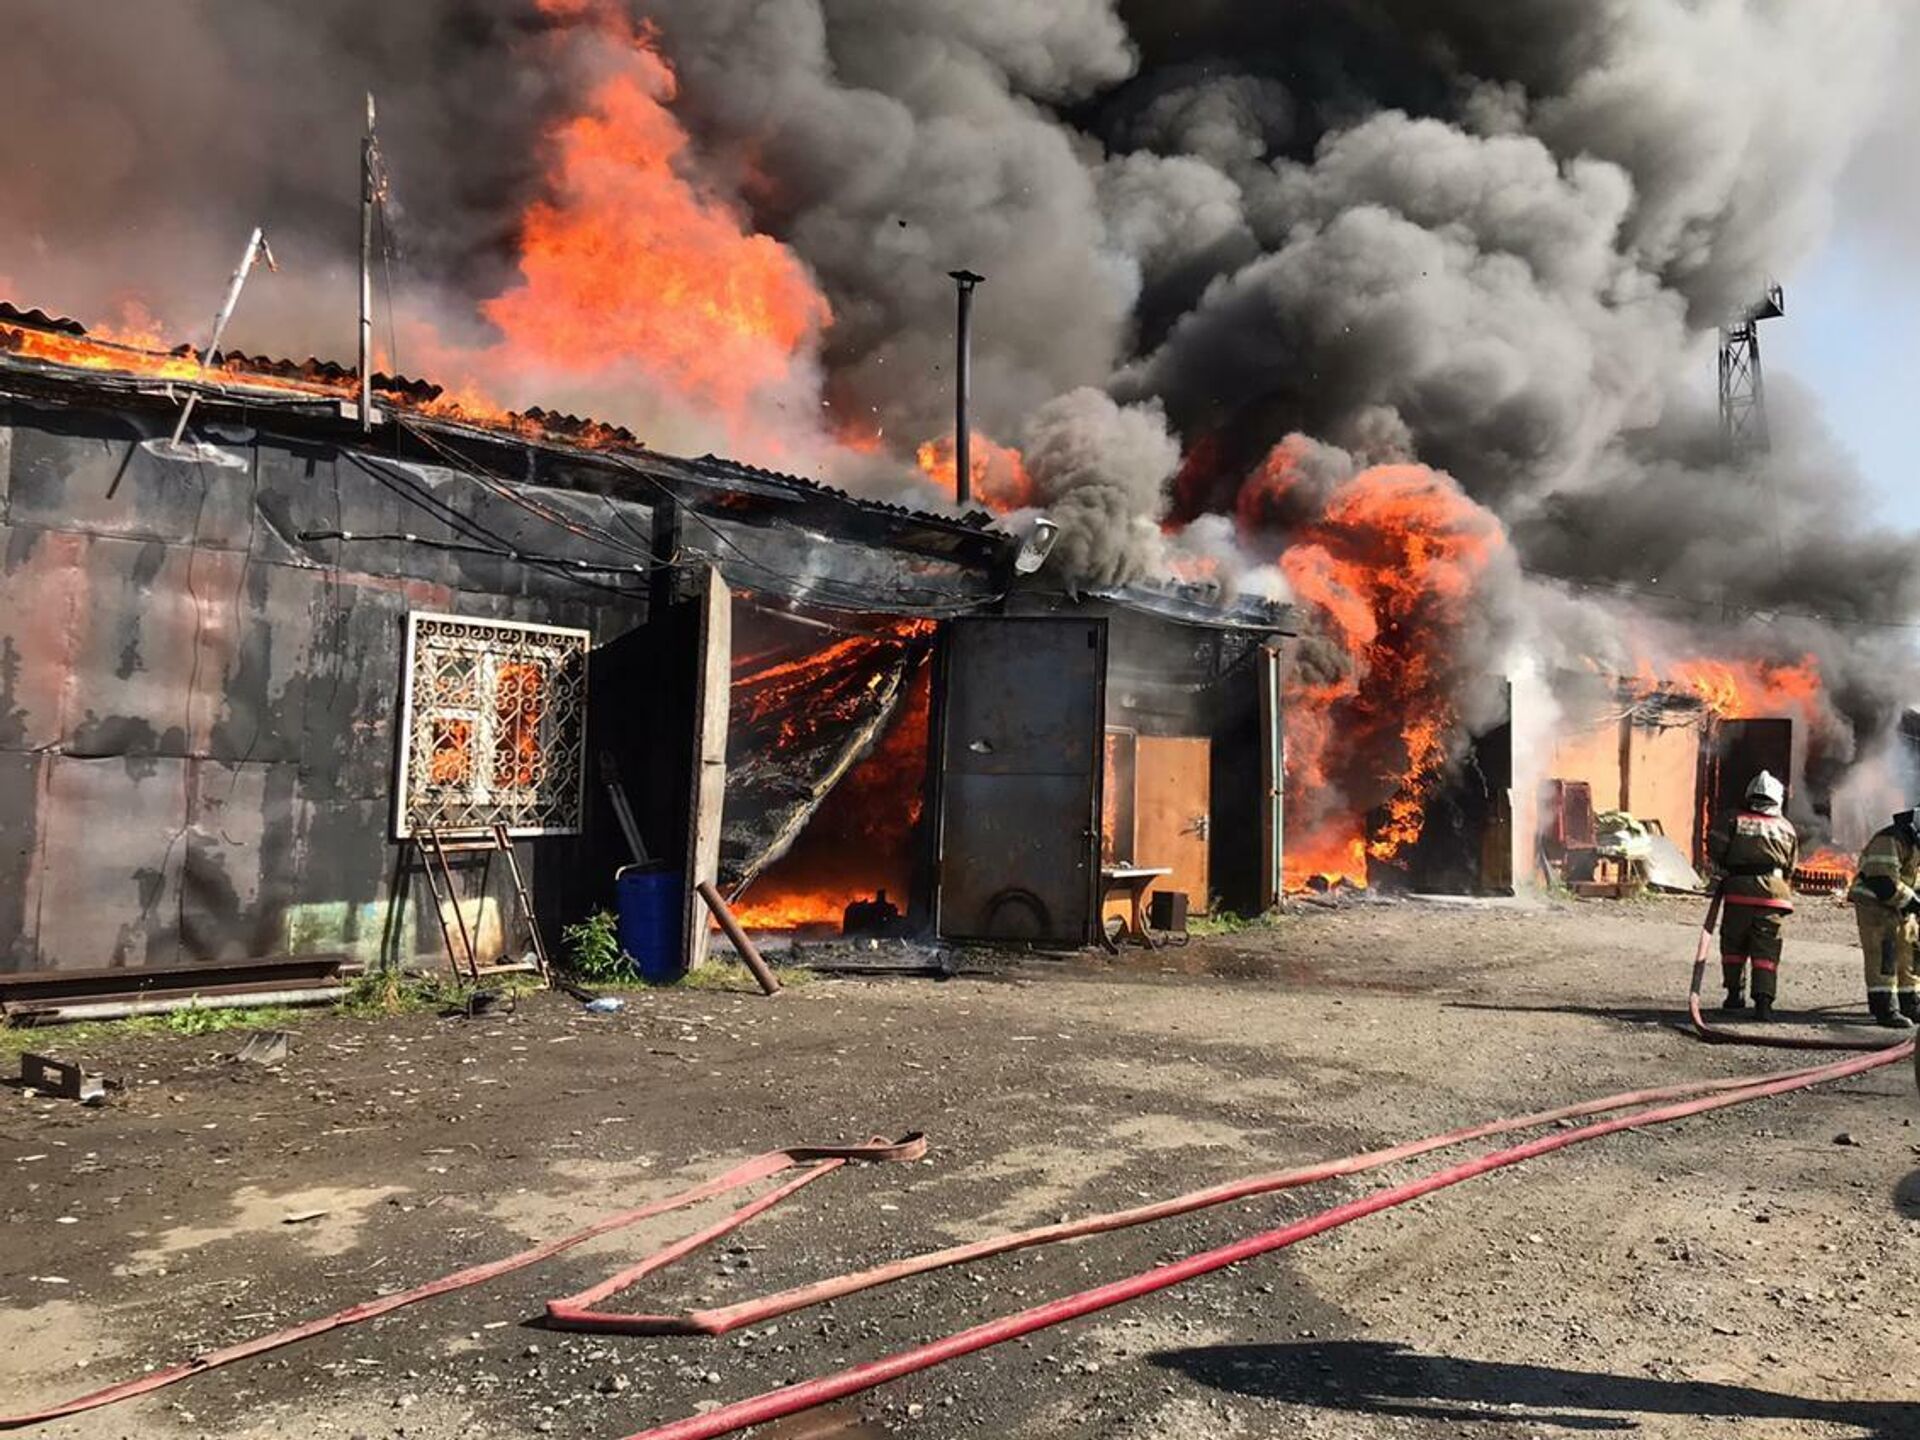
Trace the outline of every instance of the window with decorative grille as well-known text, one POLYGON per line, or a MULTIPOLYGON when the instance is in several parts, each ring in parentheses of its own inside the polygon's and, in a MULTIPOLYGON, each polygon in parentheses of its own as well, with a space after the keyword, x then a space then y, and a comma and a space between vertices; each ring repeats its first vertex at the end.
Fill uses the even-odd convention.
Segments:
POLYGON ((410 614, 395 835, 403 839, 426 827, 444 834, 485 831, 502 824, 515 836, 579 832, 582 823, 588 631, 415 612, 410 614))

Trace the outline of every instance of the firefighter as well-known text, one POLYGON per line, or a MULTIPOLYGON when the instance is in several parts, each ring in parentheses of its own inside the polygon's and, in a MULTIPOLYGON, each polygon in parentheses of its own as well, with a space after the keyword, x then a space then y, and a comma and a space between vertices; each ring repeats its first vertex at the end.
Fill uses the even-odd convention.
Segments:
POLYGON ((1782 953, 1783 918, 1793 910, 1790 877, 1798 856, 1798 836, 1792 824, 1781 812, 1785 794, 1781 782, 1763 769, 1746 787, 1744 807, 1710 841, 1709 857, 1722 873, 1721 952, 1727 1011, 1742 1011, 1746 1003, 1743 993, 1746 966, 1751 962, 1755 1018, 1769 1020, 1777 991, 1777 972, 1782 953))
POLYGON ((1891 824, 1873 835, 1862 853, 1848 898, 1855 907, 1865 964, 1865 977, 1869 1006, 1876 1021, 1885 1028, 1905 1029, 1920 1021, 1920 997, 1915 978, 1915 944, 1920 912, 1920 817, 1911 809, 1895 815, 1891 824))

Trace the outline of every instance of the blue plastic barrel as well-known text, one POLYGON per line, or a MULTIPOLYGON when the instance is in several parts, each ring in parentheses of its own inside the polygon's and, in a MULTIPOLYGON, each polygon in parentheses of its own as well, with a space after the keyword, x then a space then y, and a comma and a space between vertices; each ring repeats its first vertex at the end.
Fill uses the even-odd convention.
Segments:
POLYGON ((623 950, 636 962, 641 978, 652 983, 668 983, 680 978, 685 972, 681 935, 685 890, 681 873, 665 867, 633 865, 616 872, 617 935, 623 950))

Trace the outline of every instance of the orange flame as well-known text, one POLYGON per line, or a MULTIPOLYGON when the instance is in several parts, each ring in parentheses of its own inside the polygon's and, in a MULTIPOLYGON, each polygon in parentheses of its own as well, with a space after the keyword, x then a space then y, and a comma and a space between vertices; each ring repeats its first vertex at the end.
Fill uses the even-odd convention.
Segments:
POLYGON ((111 341, 53 331, 0 325, 0 349, 28 359, 92 371, 108 371, 165 380, 191 381, 198 379, 240 382, 250 386, 309 393, 320 392, 349 394, 351 385, 330 383, 318 375, 277 375, 261 372, 232 359, 204 369, 197 353, 175 354, 141 349, 111 341))
POLYGON ((591 377, 630 369, 690 400, 736 415, 757 391, 786 377, 831 319, 830 308, 801 262, 778 241, 750 231, 739 212, 721 197, 698 190, 684 175, 689 136, 667 108, 676 93, 676 78, 647 28, 635 28, 610 0, 541 0, 549 15, 591 27, 603 38, 613 69, 593 90, 585 112, 565 122, 552 137, 555 161, 547 196, 528 207, 521 227, 520 283, 481 307, 504 333, 511 356, 591 377))
POLYGON ((1830 846, 1818 848, 1800 857, 1796 868, 1800 870, 1840 873, 1850 876, 1854 874, 1857 858, 1854 854, 1830 846))
MULTIPOLYGON (((998 514, 1034 506, 1037 502, 1036 492, 1019 450, 1004 446, 977 431, 970 431, 969 468, 973 501, 998 514)), ((918 466, 946 498, 955 496, 958 468, 953 437, 947 436, 920 444, 915 455, 918 466)))
MULTIPOLYGON (((1458 720, 1452 702, 1452 651, 1480 583, 1506 544, 1503 528, 1445 475, 1416 464, 1389 464, 1366 469, 1334 488, 1317 518, 1294 531, 1277 559, 1298 600, 1318 615, 1321 633, 1344 656, 1344 668, 1330 675, 1326 665, 1297 667, 1287 687, 1288 725, 1286 881, 1294 889, 1320 878, 1366 884, 1368 859, 1392 859, 1420 838, 1427 802, 1442 775, 1458 720)), ((1257 535, 1302 478, 1299 447, 1282 442, 1238 492, 1237 512, 1243 533, 1257 535)))
POLYGON ((160 321, 136 298, 122 302, 118 321, 102 324, 88 326, 90 337, 117 344, 152 351, 161 351, 170 347, 160 321))
MULTIPOLYGON (((791 444, 753 421, 753 402, 791 379, 807 380, 819 337, 832 320, 830 307, 801 260, 775 239, 753 232, 737 205, 690 179, 690 137, 670 110, 678 82, 647 27, 632 24, 620 0, 538 0, 562 45, 595 44, 596 79, 576 112, 549 135, 551 161, 542 196, 525 207, 519 228, 518 281, 479 307, 503 338, 478 349, 449 342, 427 323, 401 321, 408 356, 449 385, 436 401, 384 396, 383 401, 538 438, 553 431, 541 417, 510 414, 493 397, 533 385, 640 383, 639 387, 726 423, 735 442, 769 460, 782 459, 791 444)), ((81 367, 188 381, 202 374, 194 359, 168 355, 154 317, 130 303, 117 325, 99 326, 86 339, 25 329, 0 331, 0 345, 26 356, 81 367)), ((288 389, 350 394, 353 386, 322 375, 268 376, 228 366, 250 382, 288 389)), ((608 443, 606 437, 569 431, 561 437, 578 444, 608 443)))
POLYGON ((734 909, 742 926, 758 930, 790 930, 806 925, 829 925, 838 931, 847 907, 856 900, 870 899, 881 889, 903 913, 907 908, 913 860, 912 837, 922 814, 931 712, 930 667, 923 664, 909 683, 899 707, 877 745, 853 767, 818 809, 792 849, 753 882, 734 909))
POLYGON ((1718 718, 1727 719, 1790 715, 1809 716, 1823 701, 1823 683, 1816 657, 1808 653, 1797 661, 1696 659, 1669 664, 1657 670, 1649 660, 1641 660, 1638 673, 1626 682, 1632 693, 1645 696, 1661 691, 1689 695, 1702 701, 1718 718))

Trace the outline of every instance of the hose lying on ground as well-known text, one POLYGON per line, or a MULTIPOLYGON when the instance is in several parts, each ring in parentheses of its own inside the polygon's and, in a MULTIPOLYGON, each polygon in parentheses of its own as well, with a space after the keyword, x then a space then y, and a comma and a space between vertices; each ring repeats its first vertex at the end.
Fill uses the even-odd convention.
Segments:
MULTIPOLYGON (((674 1314, 628 1314, 591 1309, 696 1246, 688 1241, 672 1258, 662 1251, 578 1294, 547 1302, 547 1318, 557 1328, 601 1333, 720 1335, 801 1309, 917 1275, 1010 1252, 1123 1229, 1220 1205, 1370 1170, 1470 1141, 1638 1105, 1745 1088, 1756 1082, 1750 1077, 1713 1081, 1696 1081, 1625 1093, 1459 1129, 1410 1142, 1301 1167, 1234 1180, 1137 1207, 984 1238, 715 1309, 674 1314)), ((756 1202, 754 1214, 767 1207, 756 1202)))
MULTIPOLYGON (((187 1361, 29 1413, 0 1417, 0 1429, 11 1429, 61 1418, 149 1393, 197 1374, 341 1328, 362 1322, 430 1298, 477 1285, 553 1257, 594 1238, 747 1186, 794 1168, 806 1166, 802 1174, 746 1209, 752 1214, 850 1161, 911 1161, 925 1154, 926 1140, 916 1132, 892 1143, 877 1139, 862 1145, 797 1147, 760 1154, 711 1180, 663 1199, 603 1218, 580 1230, 495 1261, 469 1267, 414 1288, 370 1300, 335 1313, 200 1355, 187 1361)), ((676 1257, 694 1246, 684 1240, 671 1247, 676 1257)))
POLYGON ((1475 1177, 1620 1131, 1660 1124, 1850 1076, 1903 1059, 1915 1046, 1910 1040, 1873 1054, 1858 1056, 1690 1100, 1655 1107, 1549 1135, 1479 1157, 1170 1264, 998 1318, 970 1329, 823 1377, 782 1388, 628 1436, 625 1440, 707 1440, 836 1401, 959 1357, 1156 1292, 1257 1257, 1475 1177))
MULTIPOLYGON (((1471 1140, 1635 1106, 1699 1095, 1678 1113, 1664 1116, 1660 1111, 1640 1111, 1600 1126, 1588 1126, 1473 1162, 1449 1185, 1477 1173, 1602 1134, 1818 1083, 1886 1064, 1898 1056, 1892 1051, 1753 1079, 1704 1080, 1624 1093, 1523 1116, 1499 1120, 1339 1160, 1220 1185, 1152 1205, 1000 1237, 924 1255, 701 1316, 677 1317, 606 1316, 608 1329, 630 1329, 632 1321, 670 1320, 673 1328, 722 1330, 846 1294, 973 1258, 1120 1228, 1336 1176, 1352 1174, 1471 1140)), ((850 1161, 911 1160, 924 1153, 925 1139, 915 1134, 899 1142, 840 1147, 798 1147, 757 1156, 714 1179, 648 1205, 609 1216, 585 1228, 499 1260, 467 1268, 421 1286, 197 1356, 188 1361, 30 1413, 0 1417, 0 1430, 56 1419, 145 1394, 221 1366, 388 1313, 413 1303, 482 1283, 555 1256, 586 1241, 655 1216, 723 1195, 789 1170, 804 1167, 799 1175, 709 1226, 671 1244, 591 1290, 555 1304, 564 1312, 578 1311, 722 1236, 806 1185, 850 1161)), ((846 1394, 953 1356, 944 1353, 835 1393, 846 1394)), ((1028 1327, 1037 1328, 1087 1311, 1072 1309, 1028 1327)), ((1386 1205, 1377 1204, 1332 1223, 1341 1224, 1386 1205)), ((960 1355, 998 1340, 987 1339, 952 1352, 960 1355)), ((1091 1306, 1097 1309, 1132 1296, 1123 1295, 1091 1306)), ((802 1409, 834 1397, 825 1396, 791 1408, 802 1409)), ((722 1434, 726 1428, 685 1433, 722 1434)), ((1326 1214, 1343 1213, 1352 1207, 1338 1207, 1326 1214)), ((737 1406, 713 1415, 736 1413, 737 1406)), ((1200 1275, 1216 1264, 1190 1272, 1200 1275)), ((1161 1287, 1157 1282, 1137 1293, 1161 1287)), ((668 1428, 662 1435, 682 1433, 668 1428)))

